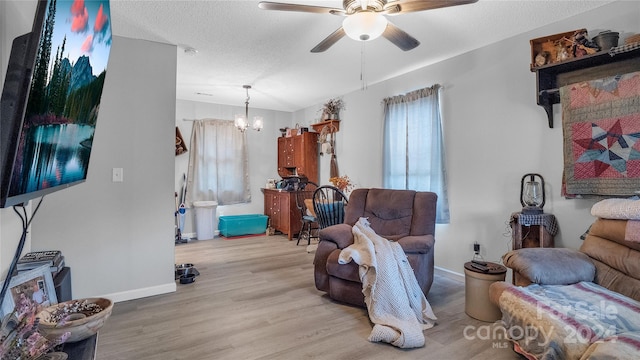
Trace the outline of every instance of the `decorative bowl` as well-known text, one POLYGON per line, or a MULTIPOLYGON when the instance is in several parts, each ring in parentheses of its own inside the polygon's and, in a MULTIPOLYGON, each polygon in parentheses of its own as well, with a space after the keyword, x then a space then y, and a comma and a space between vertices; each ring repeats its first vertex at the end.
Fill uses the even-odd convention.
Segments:
POLYGON ((113 306, 113 302, 105 298, 86 298, 63 302, 43 309, 37 316, 39 320, 38 328, 42 334, 48 338, 60 338, 64 333, 69 332, 70 334, 66 342, 75 342, 83 340, 96 334, 106 321, 111 314, 113 306), (63 311, 67 316, 67 321, 60 321, 59 318, 63 311))

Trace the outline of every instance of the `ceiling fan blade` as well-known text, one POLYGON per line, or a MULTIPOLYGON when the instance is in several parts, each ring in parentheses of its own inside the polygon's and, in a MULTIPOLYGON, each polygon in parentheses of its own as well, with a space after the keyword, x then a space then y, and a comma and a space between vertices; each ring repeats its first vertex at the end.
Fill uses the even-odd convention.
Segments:
POLYGON ((345 36, 346 34, 343 28, 341 27, 335 31, 313 48, 311 51, 313 53, 323 52, 333 45, 339 40, 345 36))
POLYGON ((390 41, 404 51, 412 50, 420 44, 420 42, 399 28, 394 25, 389 21, 385 30, 382 35, 385 38, 390 41))
POLYGON ((319 13, 323 14, 325 13, 337 15, 344 15, 345 11, 343 9, 324 7, 307 5, 295 4, 281 3, 273 2, 263 1, 258 4, 259 8, 266 10, 291 11, 300 12, 315 13, 319 13))
POLYGON ((405 13, 421 11, 434 9, 455 6, 469 4, 477 2, 479 0, 400 0, 391 2, 385 5, 385 13, 392 15, 396 15, 401 13, 405 13))

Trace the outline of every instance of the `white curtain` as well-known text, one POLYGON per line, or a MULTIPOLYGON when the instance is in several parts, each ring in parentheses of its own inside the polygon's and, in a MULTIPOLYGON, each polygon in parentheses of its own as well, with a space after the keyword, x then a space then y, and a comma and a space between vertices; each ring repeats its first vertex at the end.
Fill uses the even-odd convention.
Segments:
POLYGON ((385 120, 383 170, 383 180, 385 188, 396 189, 410 189, 420 191, 431 191, 438 194, 436 223, 449 223, 450 218, 447 191, 444 147, 440 106, 440 98, 441 86, 436 84, 431 87, 419 90, 406 94, 384 99, 384 116, 385 120))
POLYGON ((246 135, 235 127, 233 121, 227 120, 195 120, 193 126, 191 138, 189 166, 187 180, 187 201, 190 205, 194 201, 217 201, 219 205, 226 205, 242 203, 247 203, 251 201, 248 165, 248 153, 246 143, 246 135))

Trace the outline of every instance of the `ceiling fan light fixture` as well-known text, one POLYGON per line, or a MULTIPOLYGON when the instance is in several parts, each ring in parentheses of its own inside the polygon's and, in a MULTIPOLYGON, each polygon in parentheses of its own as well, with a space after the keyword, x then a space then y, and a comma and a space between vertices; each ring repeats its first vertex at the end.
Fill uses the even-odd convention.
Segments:
POLYGON ((369 11, 362 11, 346 17, 343 22, 343 28, 346 34, 351 38, 358 41, 369 41, 380 37, 385 30, 388 22, 386 18, 381 14, 369 11))

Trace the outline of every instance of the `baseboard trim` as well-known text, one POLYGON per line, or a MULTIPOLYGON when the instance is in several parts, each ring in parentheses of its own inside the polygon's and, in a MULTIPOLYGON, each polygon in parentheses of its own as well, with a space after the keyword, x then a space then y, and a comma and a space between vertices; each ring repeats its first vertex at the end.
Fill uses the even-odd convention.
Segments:
POLYGON ((177 286, 175 282, 170 283, 151 287, 137 289, 121 292, 109 294, 100 297, 111 299, 114 303, 131 300, 152 296, 170 293, 177 291, 177 286))
MULTIPOLYGON (((191 233, 182 233, 181 236, 182 240, 186 240, 189 241, 194 240, 198 240, 197 237, 197 233, 193 232, 191 233)), ((220 231, 218 230, 214 230, 214 239, 217 238, 219 238, 220 234, 220 231)), ((211 239, 203 239, 206 240, 213 240, 211 239)))
POLYGON ((464 282, 465 280, 464 275, 460 273, 449 270, 441 267, 435 266, 434 267, 435 273, 436 273, 441 276, 443 276, 455 281, 464 282))

